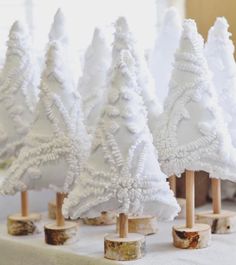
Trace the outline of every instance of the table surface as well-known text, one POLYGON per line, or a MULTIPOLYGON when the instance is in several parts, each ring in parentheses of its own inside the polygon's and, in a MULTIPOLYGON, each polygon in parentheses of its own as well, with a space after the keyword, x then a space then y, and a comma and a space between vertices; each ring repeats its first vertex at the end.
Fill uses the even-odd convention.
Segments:
MULTIPOLYGON (((208 248, 196 250, 185 250, 175 248, 172 244, 171 227, 175 224, 181 224, 185 220, 175 220, 174 222, 164 223, 159 223, 159 230, 157 234, 146 237, 147 249, 147 253, 145 257, 139 260, 126 262, 115 262, 107 260, 103 258, 103 238, 106 233, 114 233, 115 226, 101 226, 97 227, 93 226, 80 225, 80 238, 78 242, 72 245, 64 246, 49 246, 44 243, 44 234, 42 233, 36 235, 19 237, 8 236, 6 229, 6 222, 1 222, 0 227, 0 265, 76 265, 127 264, 134 265, 214 265, 231 265, 236 263, 236 233, 223 235, 213 235, 211 244, 208 248)), ((223 202, 224 209, 236 210, 236 204, 231 202, 223 202)), ((53 222, 46 219, 45 214, 42 223, 42 228, 44 223, 53 222)), ((198 211, 209 209, 210 204, 197 210, 198 211)))

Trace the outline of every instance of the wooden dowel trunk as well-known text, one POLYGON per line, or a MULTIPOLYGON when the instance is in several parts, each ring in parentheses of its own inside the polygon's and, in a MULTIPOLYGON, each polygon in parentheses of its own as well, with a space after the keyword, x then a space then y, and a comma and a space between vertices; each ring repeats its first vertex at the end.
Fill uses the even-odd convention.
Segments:
POLYGON ((27 191, 23 191, 22 193, 21 191, 21 212, 22 216, 26 217, 27 216, 29 215, 29 210, 28 197, 28 193, 27 191))

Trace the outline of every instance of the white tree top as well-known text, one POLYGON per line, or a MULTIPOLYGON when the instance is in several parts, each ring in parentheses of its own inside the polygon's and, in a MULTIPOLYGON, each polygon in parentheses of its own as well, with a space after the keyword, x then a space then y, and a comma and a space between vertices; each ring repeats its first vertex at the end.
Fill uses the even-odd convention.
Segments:
POLYGON ((75 91, 75 85, 72 80, 67 58, 65 58, 64 46, 59 42, 52 42, 47 53, 46 68, 42 76, 40 99, 36 109, 36 116, 34 122, 30 131, 26 138, 26 145, 21 151, 17 159, 13 163, 9 169, 8 176, 4 181, 2 188, 2 192, 6 194, 13 194, 18 191, 33 189, 52 188, 58 192, 68 192, 76 179, 80 174, 83 161, 89 148, 89 141, 83 124, 82 115, 80 108, 80 102, 75 91))
POLYGON ((168 175, 178 175, 186 169, 191 170, 203 170, 210 173, 210 177, 235 180, 236 151, 232 146, 231 139, 222 115, 222 111, 218 104, 216 93, 211 81, 208 66, 205 58, 203 54, 203 38, 198 34, 195 22, 192 20, 185 20, 183 27, 184 27, 179 48, 176 53, 175 57, 174 70, 172 74, 169 93, 166 102, 164 111, 159 120, 155 142, 157 147, 162 170, 168 175))
POLYGON ((115 34, 114 43, 112 51, 112 55, 113 57, 120 53, 121 49, 128 49, 131 53, 135 61, 136 74, 138 86, 142 87, 142 96, 145 104, 148 111, 148 124, 152 132, 155 128, 155 121, 156 119, 162 111, 162 108, 156 96, 155 92, 155 88, 154 81, 152 78, 150 73, 142 51, 138 47, 135 42, 134 36, 129 29, 126 19, 123 16, 117 19, 115 26, 115 34))
POLYGON ((223 17, 218 17, 215 22, 214 26, 209 30, 208 38, 207 42, 205 46, 205 53, 208 63, 209 67, 213 74, 213 82, 218 94, 219 102, 224 111, 224 118, 227 122, 229 129, 233 142, 234 147, 236 147, 236 66, 234 56, 234 46, 232 40, 230 39, 231 33, 228 32, 228 28, 229 26, 226 19, 223 17))
POLYGON ((113 70, 111 74, 108 102, 105 108, 105 113, 98 125, 92 147, 92 152, 84 171, 79 181, 64 203, 63 210, 64 215, 74 218, 86 216, 95 216, 99 215, 101 211, 115 211, 119 213, 142 214, 142 212, 154 215, 161 219, 172 219, 177 213, 179 208, 166 180, 166 178, 160 170, 155 149, 152 143, 152 137, 147 125, 146 110, 140 95, 141 90, 136 81, 136 68, 134 59, 128 50, 121 50, 119 55, 115 56, 116 63, 113 61, 113 70))
POLYGON ((149 62, 150 69, 155 81, 156 93, 161 103, 163 104, 168 94, 168 90, 169 82, 171 77, 171 73, 173 69, 174 55, 179 45, 179 42, 182 29, 182 22, 179 14, 176 8, 172 7, 166 10, 160 30, 155 43, 153 51, 151 53, 149 62))
POLYGON ((54 16, 54 20, 51 26, 51 28, 49 34, 49 41, 61 41, 61 43, 67 43, 68 41, 68 37, 66 29, 65 17, 60 8, 59 8, 54 16))
POLYGON ((30 38, 26 28, 20 22, 16 21, 12 26, 9 33, 9 38, 7 44, 7 50, 6 57, 0 79, 0 163, 7 163, 6 161, 11 159, 16 156, 19 150, 22 146, 24 137, 27 133, 31 123, 35 106, 38 99, 39 74, 39 68, 34 57, 30 38))
POLYGON ((107 97, 106 92, 107 81, 106 80, 108 69, 110 65, 111 57, 111 53, 110 49, 107 45, 104 37, 100 29, 96 28, 94 32, 92 41, 90 45, 87 49, 85 54, 83 72, 78 84, 78 89, 80 93, 82 98, 84 114, 85 118, 85 123, 91 135, 95 129, 102 110, 107 97))

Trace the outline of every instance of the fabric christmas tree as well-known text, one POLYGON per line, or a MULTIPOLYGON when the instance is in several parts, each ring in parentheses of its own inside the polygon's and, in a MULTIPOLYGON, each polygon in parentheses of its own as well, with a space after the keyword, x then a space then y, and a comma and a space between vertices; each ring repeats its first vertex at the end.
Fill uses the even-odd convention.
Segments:
POLYGON ((97 27, 94 32, 92 41, 85 54, 83 72, 82 76, 79 80, 78 89, 82 98, 84 115, 85 117, 85 123, 89 131, 92 135, 95 129, 103 107, 104 103, 106 99, 106 78, 109 65, 110 67, 111 54, 110 50, 106 43, 105 39, 101 31, 97 27))
POLYGON ((203 51, 203 38, 198 34, 195 22, 192 20, 185 20, 184 27, 180 43, 180 46, 175 55, 175 61, 171 79, 169 93, 166 102, 164 111, 159 117, 155 142, 157 147, 162 170, 169 176, 181 174, 185 169, 194 171, 203 170, 207 172, 214 178, 218 178, 235 180, 236 152, 232 145, 231 138, 223 118, 221 108, 219 107, 215 90, 212 84, 208 67, 203 51))
POLYGON ((176 216, 179 208, 172 192, 169 188, 166 178, 160 170, 155 149, 152 143, 152 137, 147 125, 146 110, 141 95, 142 90, 138 85, 136 81, 136 62, 128 50, 121 50, 119 55, 113 56, 113 68, 111 72, 108 100, 105 110, 104 116, 100 119, 93 142, 91 155, 80 179, 75 187, 64 202, 63 211, 65 216, 69 216, 73 218, 80 216, 90 217, 97 216, 103 211, 116 211, 117 213, 142 214, 142 212, 151 214, 157 216, 161 219, 171 219, 176 216))
POLYGON ((57 192, 68 192, 74 181, 79 175, 81 170, 81 164, 86 155, 89 146, 89 142, 87 136, 83 123, 80 107, 80 102, 75 91, 75 85, 72 80, 68 61, 65 55, 64 45, 59 42, 52 42, 47 53, 46 68, 42 76, 40 98, 39 102, 36 109, 36 116, 31 129, 26 138, 26 145, 21 151, 18 158, 9 169, 8 176, 4 181, 2 188, 2 192, 6 194, 13 194, 18 191, 33 189, 52 188, 57 192))
POLYGON ((9 38, 7 44, 7 50, 5 62, 1 75, 0 82, 0 149, 1 147, 0 156, 0 162, 3 166, 10 163, 10 162, 17 154, 23 144, 23 140, 29 129, 32 119, 35 106, 38 99, 39 69, 34 57, 32 49, 31 40, 26 28, 20 22, 16 21, 12 26, 9 33, 9 38))
POLYGON ((174 55, 179 45, 179 43, 182 27, 181 23, 181 19, 177 10, 173 6, 172 8, 167 9, 157 38, 155 44, 154 48, 150 56, 149 64, 151 72, 155 81, 156 93, 161 103, 164 104, 165 99, 168 94, 168 87, 171 75, 173 69, 174 55))
MULTIPOLYGON (((228 28, 229 26, 227 20, 223 17, 218 17, 215 22, 214 26, 210 28, 208 35, 208 39, 205 45, 205 53, 209 67, 213 74, 213 82, 218 94, 219 103, 223 110, 224 118, 228 125, 229 132, 231 136, 234 147, 236 147, 236 66, 234 56, 234 46, 232 40, 230 39, 231 33, 228 32, 228 28)), ((235 197, 236 184, 229 182, 222 182, 222 197, 231 198, 235 197)))
POLYGON ((232 41, 229 37, 232 35, 228 31, 229 26, 225 18, 221 17, 218 17, 214 25, 209 31, 208 38, 207 42, 205 46, 205 53, 208 63, 209 67, 213 74, 213 82, 218 94, 219 103, 222 108, 224 112, 224 118, 228 125, 229 131, 231 135, 234 146, 236 147, 236 66, 234 58, 234 46, 232 41))
POLYGON ((112 51, 112 56, 116 56, 116 54, 119 54, 122 49, 128 49, 131 53, 135 61, 135 66, 136 70, 135 71, 137 78, 137 82, 138 86, 142 89, 141 93, 146 107, 148 112, 148 124, 152 132, 155 128, 155 121, 156 119, 162 111, 162 108, 155 94, 155 87, 154 82, 148 69, 148 67, 143 54, 137 46, 135 42, 134 37, 129 28, 126 20, 123 16, 117 19, 115 26, 115 32, 114 43, 112 51))
POLYGON ((52 41, 59 41, 62 43, 67 44, 68 42, 68 37, 66 29, 66 24, 64 14, 63 14, 61 9, 59 8, 54 16, 54 19, 52 24, 51 27, 49 34, 49 42, 52 41))

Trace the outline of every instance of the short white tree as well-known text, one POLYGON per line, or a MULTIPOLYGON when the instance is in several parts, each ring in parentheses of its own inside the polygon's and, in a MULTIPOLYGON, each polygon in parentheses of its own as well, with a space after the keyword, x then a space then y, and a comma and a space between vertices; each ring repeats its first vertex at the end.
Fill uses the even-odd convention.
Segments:
POLYGON ((13 163, 9 169, 8 176, 4 181, 2 185, 1 191, 6 194, 13 194, 18 191, 34 189, 38 190, 44 188, 52 188, 57 192, 68 192, 76 179, 80 175, 82 164, 87 154, 89 147, 89 140, 83 122, 83 116, 80 107, 80 102, 75 91, 75 85, 71 76, 71 72, 63 45, 59 42, 51 42, 47 54, 46 67, 42 75, 40 99, 36 109, 35 119, 29 133, 26 137, 25 146, 21 151, 18 157, 13 163))
POLYGON ((164 104, 165 99, 168 94, 169 82, 171 77, 171 73, 173 69, 174 55, 179 45, 179 42, 182 29, 182 24, 180 16, 177 10, 173 7, 166 10, 163 20, 159 33, 158 33, 154 47, 150 55, 149 64, 150 69, 155 82, 156 93, 161 103, 164 104))
POLYGON ((85 124, 89 132, 93 134, 102 111, 105 102, 107 97, 107 82, 106 80, 108 68, 110 67, 111 56, 111 52, 102 33, 100 29, 96 28, 94 32, 92 41, 86 51, 84 61, 83 72, 78 84, 78 89, 82 99, 84 115, 85 119, 85 124))
POLYGON ((136 64, 135 60, 128 50, 121 50, 113 55, 112 70, 110 74, 110 85, 108 95, 108 101, 105 108, 104 116, 100 119, 93 142, 91 155, 88 161, 84 171, 76 186, 65 200, 63 208, 64 215, 74 218, 79 216, 92 217, 97 216, 103 211, 114 211, 118 213, 142 214, 143 212, 157 216, 161 219, 172 219, 177 213, 179 208, 171 190, 170 189, 166 177, 160 170, 155 149, 152 142, 152 137, 147 124, 146 110, 141 95, 142 89, 137 83, 137 79, 136 64))
POLYGON ((0 163, 7 163, 15 157, 23 144, 23 140, 29 129, 33 116, 36 103, 38 99, 38 91, 40 71, 35 59, 32 47, 31 40, 26 27, 17 20, 12 26, 9 33, 9 38, 7 44, 7 51, 5 60, 0 79, 0 150, 0 163))
POLYGON ((157 147, 162 170, 169 176, 181 174, 185 169, 194 171, 203 170, 207 172, 214 178, 218 178, 235 180, 236 160, 236 152, 232 145, 231 138, 223 118, 222 111, 218 104, 216 92, 211 81, 211 77, 203 50, 203 38, 198 34, 195 22, 192 20, 185 20, 184 27, 180 43, 180 46, 175 55, 175 61, 171 79, 169 93, 166 102, 164 111, 159 117, 157 129, 157 135, 155 135, 155 142, 157 147))

